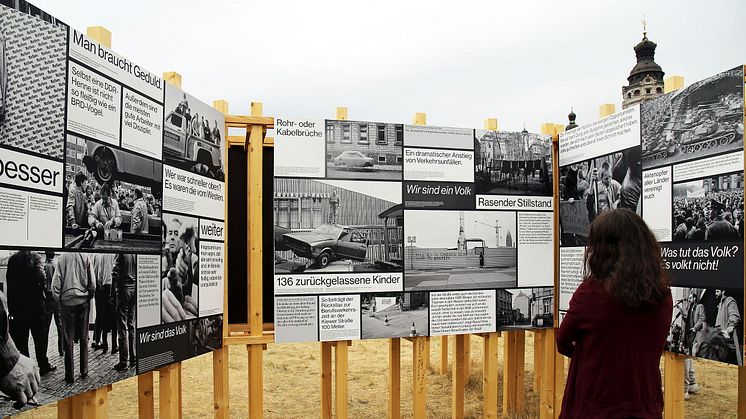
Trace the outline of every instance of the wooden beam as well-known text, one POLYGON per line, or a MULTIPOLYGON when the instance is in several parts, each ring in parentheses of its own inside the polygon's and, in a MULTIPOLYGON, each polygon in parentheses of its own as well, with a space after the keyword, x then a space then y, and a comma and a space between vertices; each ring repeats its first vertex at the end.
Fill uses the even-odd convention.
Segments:
POLYGON ((90 38, 104 46, 111 49, 112 43, 112 34, 109 30, 102 26, 92 26, 87 28, 86 35, 90 38))
POLYGON ((229 346, 224 346, 221 348, 213 351, 213 377, 214 399, 214 419, 228 419, 230 416, 230 397, 229 364, 229 346))
POLYGON ((488 419, 493 419, 497 418, 498 406, 498 342, 500 334, 495 331, 484 336, 484 353, 483 357, 484 361, 483 372, 483 405, 484 417, 488 419))
POLYGON ((348 108, 346 107, 337 107, 336 110, 336 119, 339 120, 347 120, 348 118, 348 108))
POLYGON ((449 361, 448 358, 448 343, 449 339, 447 335, 445 336, 440 336, 440 349, 441 353, 440 360, 440 366, 439 371, 441 375, 447 374, 449 361))
POLYGON ((672 75, 664 79, 664 93, 669 93, 679 89, 684 86, 684 77, 676 75, 672 75))
POLYGON ((685 356, 669 352, 664 352, 664 419, 682 418, 684 415, 684 362, 685 356))
POLYGON ((516 351, 516 331, 506 331, 503 340, 504 345, 503 356, 503 392, 502 413, 504 417, 508 415, 516 408, 516 378, 517 374, 516 351))
POLYGON ((72 403, 72 417, 78 419, 95 419, 108 417, 108 394, 111 389, 111 385, 108 385, 76 395, 72 403))
POLYGON ((320 392, 321 404, 321 419, 332 418, 332 350, 333 342, 321 342, 320 346, 321 350, 320 362, 321 362, 320 392))
POLYGON ((158 370, 159 372, 159 417, 162 419, 175 419, 180 418, 179 413, 179 373, 180 363, 174 363, 158 370))
POLYGON ((138 380, 138 419, 152 419, 155 417, 154 412, 154 389, 153 378, 154 372, 151 371, 144 373, 137 376, 138 380))
POLYGON ((545 419, 550 419, 557 418, 560 412, 564 388, 564 357, 556 351, 555 332, 554 328, 546 329, 544 340, 544 364, 543 383, 540 395, 540 418, 545 419))
POLYGON ((514 354, 515 358, 515 399, 515 403, 514 412, 520 414, 525 411, 525 330, 519 330, 515 332, 516 337, 515 342, 515 350, 514 354))
POLYGON ((455 419, 464 419, 464 409, 465 371, 465 349, 464 347, 467 335, 459 334, 461 335, 455 335, 453 340, 454 348, 453 352, 452 383, 451 417, 455 419))
POLYGON ((348 346, 349 341, 339 341, 335 343, 335 369, 334 373, 335 381, 335 418, 340 419, 346 419, 348 416, 348 411, 349 407, 348 402, 348 346))
POLYGON ((737 402, 738 410, 737 414, 738 419, 746 419, 746 366, 738 367, 738 398, 737 402))
POLYGON ((248 398, 249 402, 249 417, 253 419, 263 417, 263 356, 264 346, 253 344, 247 346, 249 369, 249 384, 248 388, 249 392, 248 398))
POLYGON ((497 118, 486 118, 484 121, 484 129, 487 130, 498 130, 498 122, 497 118))
POLYGON ((615 105, 610 103, 606 103, 599 106, 599 118, 603 118, 612 114, 615 113, 615 105))
POLYGON ((389 361, 389 368, 388 385, 389 395, 388 404, 389 419, 399 419, 401 410, 401 367, 400 363, 401 355, 401 338, 392 338, 388 339, 389 361))
POLYGON ((73 401, 73 397, 67 397, 69 398, 62 399, 57 402, 57 419, 73 419, 72 407, 73 401))
POLYGON ((427 337, 412 337, 413 351, 413 417, 416 419, 424 419, 426 416, 426 392, 427 386, 426 382, 427 374, 428 361, 426 357, 427 337))
POLYGON ((533 389, 534 393, 539 393, 541 386, 543 373, 544 349, 544 344, 545 330, 541 329, 537 330, 534 330, 534 353, 533 376, 533 389))
POLYGON ((471 343, 470 338, 471 336, 467 334, 464 338, 464 372, 463 370, 464 376, 464 383, 468 383, 469 378, 470 374, 471 356, 471 343))
POLYGON ((273 117, 257 115, 246 116, 244 115, 226 115, 225 120, 229 127, 233 127, 244 128, 248 125, 252 126, 257 125, 263 126, 267 128, 274 128, 274 119, 273 117))

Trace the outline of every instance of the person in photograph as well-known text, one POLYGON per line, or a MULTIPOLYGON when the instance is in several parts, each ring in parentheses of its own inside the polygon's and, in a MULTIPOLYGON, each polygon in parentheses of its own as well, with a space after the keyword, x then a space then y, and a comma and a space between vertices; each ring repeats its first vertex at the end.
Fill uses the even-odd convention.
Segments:
POLYGON ((587 268, 583 280, 573 295, 556 337, 558 351, 571 359, 561 410, 560 418, 608 417, 613 418, 659 418, 663 409, 663 400, 660 362, 669 331, 673 303, 667 274, 663 268, 659 242, 640 216, 628 209, 621 208, 604 211, 591 224, 584 264, 587 268))
POLYGON ((15 344, 22 355, 29 356, 29 334, 33 337, 36 361, 39 367, 41 376, 57 369, 49 363, 47 356, 49 324, 45 307, 46 276, 42 259, 38 253, 24 250, 15 253, 8 258, 6 275, 8 298, 8 306, 10 317, 9 330, 15 344))
POLYGON ((46 251, 45 254, 46 259, 44 263, 45 279, 45 310, 47 314, 47 319, 45 322, 47 328, 51 327, 51 322, 54 321, 57 333, 58 353, 61 357, 64 353, 64 344, 63 340, 64 336, 61 318, 60 307, 53 297, 52 288, 52 282, 56 268, 55 256, 55 252, 51 251, 46 251))
POLYGON ((80 344, 80 378, 85 379, 88 374, 88 330, 90 311, 90 301, 96 292, 96 281, 89 255, 84 253, 66 252, 60 255, 57 262, 57 268, 54 274, 52 288, 53 294, 61 309, 65 349, 64 357, 65 369, 65 381, 72 384, 75 380, 74 353, 74 345, 77 339, 80 344))
POLYGON ((612 178, 610 167, 608 163, 604 162, 600 170, 594 168, 591 172, 591 180, 589 192, 586 203, 588 209, 589 219, 591 222, 599 213, 618 207, 620 200, 621 184, 612 178), (600 183, 598 181, 600 174, 600 183))
POLYGON ((741 315, 736 300, 731 296, 726 295, 724 290, 720 289, 715 289, 715 296, 717 304, 717 314, 715 323, 715 327, 720 329, 721 332, 725 338, 731 338, 741 322, 741 315))
POLYGON ((685 359, 685 373, 684 377, 685 391, 685 399, 688 399, 690 394, 694 394, 698 393, 700 388, 696 381, 696 374, 692 356, 697 354, 699 347, 700 332, 706 327, 706 318, 705 307, 699 303, 699 298, 696 289, 691 289, 687 298, 687 308, 684 313, 684 327, 681 352, 688 355, 685 359))
POLYGON ((88 186, 88 177, 80 171, 74 176, 74 182, 69 187, 66 205, 66 213, 67 225, 75 229, 88 227, 88 207, 86 193, 88 186))
POLYGON ((202 134, 202 129, 201 125, 199 121, 199 115, 196 111, 192 117, 190 128, 189 126, 191 135, 201 138, 202 134))
POLYGON ((137 266, 136 255, 132 254, 117 254, 112 273, 112 282, 114 289, 114 293, 117 303, 117 312, 119 355, 119 362, 114 366, 114 370, 121 371, 127 370, 129 361, 129 368, 136 367, 135 336, 135 318, 136 298, 137 266))
POLYGON ((136 187, 133 191, 134 195, 134 200, 131 212, 131 225, 130 232, 138 234, 149 234, 149 218, 150 212, 148 208, 148 205, 140 188, 136 187))
POLYGON ((623 153, 623 164, 618 167, 625 167, 624 171, 624 175, 620 183, 620 200, 619 207, 636 211, 639 206, 641 196, 642 188, 641 152, 640 148, 634 148, 623 153))
POLYGON ((189 105, 186 93, 184 93, 183 96, 183 100, 179 102, 175 110, 176 113, 182 115, 186 115, 188 108, 189 110, 189 105))
POLYGON ((117 227, 121 225, 122 219, 120 210, 117 201, 111 197, 112 193, 111 185, 108 183, 104 183, 101 188, 101 199, 97 201, 91 210, 88 216, 88 222, 91 228, 86 234, 81 247, 91 247, 93 242, 97 238, 102 236, 105 230, 117 227))
POLYGON ((740 237, 738 231, 731 222, 726 221, 724 218, 724 204, 716 199, 711 199, 710 204, 710 212, 711 222, 707 227, 705 234, 705 240, 711 241, 738 240, 740 237))
POLYGON ((201 122, 203 134, 203 138, 207 141, 211 141, 211 131, 209 126, 209 122, 204 119, 204 116, 201 116, 201 122))
POLYGON ((112 295, 112 276, 115 260, 115 254, 95 254, 93 257, 93 266, 96 282, 95 302, 96 314, 93 342, 91 346, 95 349, 101 349, 103 353, 108 352, 108 338, 109 332, 112 332, 112 348, 117 348, 116 337, 113 332, 115 319, 114 318, 114 308, 111 303, 112 295))
POLYGON ((9 332, 9 313, 5 294, 0 290, 0 391, 14 401, 23 406, 33 398, 38 391, 41 379, 37 365, 27 356, 19 352, 9 332))
POLYGON ((218 127, 218 121, 214 119, 214 123, 211 134, 212 135, 212 139, 215 144, 219 146, 221 142, 221 138, 220 131, 218 127))
POLYGON ((333 224, 337 224, 337 219, 338 213, 340 209, 340 200, 337 194, 337 189, 332 190, 332 195, 329 199, 330 212, 329 213, 329 223, 333 224))
POLYGON ((173 218, 169 223, 166 236, 166 247, 162 260, 169 262, 163 272, 162 297, 162 321, 167 322, 179 321, 198 316, 197 301, 194 290, 198 285, 198 264, 196 231, 194 226, 186 223, 182 223, 178 218, 173 218))

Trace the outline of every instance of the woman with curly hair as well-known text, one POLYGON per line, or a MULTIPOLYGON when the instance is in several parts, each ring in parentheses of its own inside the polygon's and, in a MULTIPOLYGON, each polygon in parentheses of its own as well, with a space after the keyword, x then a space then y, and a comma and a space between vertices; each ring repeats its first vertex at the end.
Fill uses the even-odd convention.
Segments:
POLYGON ((672 300, 667 276, 663 269, 659 244, 643 220, 629 209, 611 209, 600 214, 591 225, 585 257, 584 279, 574 294, 557 335, 557 350, 571 359, 560 418, 662 418, 663 401, 662 386, 659 364, 666 342, 672 315, 672 300))

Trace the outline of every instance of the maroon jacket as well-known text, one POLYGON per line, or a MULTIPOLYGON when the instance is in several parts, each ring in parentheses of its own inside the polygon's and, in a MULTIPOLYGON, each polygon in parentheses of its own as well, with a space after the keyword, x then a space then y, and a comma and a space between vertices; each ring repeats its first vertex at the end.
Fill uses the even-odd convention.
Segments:
POLYGON ((633 417, 638 418, 661 418, 663 406, 662 384, 659 366, 672 318, 672 300, 670 296, 658 307, 633 308, 618 302, 609 295, 599 281, 584 281, 574 293, 556 338, 559 352, 571 358, 560 418, 608 419, 633 417))

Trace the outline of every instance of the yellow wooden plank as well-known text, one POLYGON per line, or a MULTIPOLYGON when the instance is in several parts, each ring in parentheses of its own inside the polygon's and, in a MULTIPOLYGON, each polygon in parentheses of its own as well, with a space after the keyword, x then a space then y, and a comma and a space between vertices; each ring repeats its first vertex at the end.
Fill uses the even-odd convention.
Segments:
POLYGON ((664 79, 664 93, 669 93, 684 87, 684 77, 676 75, 672 75, 664 79))
POLYGON ((213 375, 214 397, 214 419, 228 419, 230 416, 230 403, 229 370, 229 346, 224 347, 213 351, 213 375))
POLYGON ((517 373, 516 358, 516 331, 505 331, 503 341, 504 345, 503 358, 503 392, 502 412, 505 417, 516 408, 516 377, 517 373))
POLYGON ((542 381, 543 369, 544 342, 545 330, 534 330, 534 350, 533 381, 533 391, 537 394, 540 390, 542 381))
POLYGON ((72 408, 73 401, 72 397, 67 397, 69 398, 62 399, 57 402, 57 419, 73 419, 73 415, 72 408))
POLYGON ((401 403, 401 367, 400 363, 401 355, 401 338, 392 338, 388 339, 389 359, 389 374, 388 378, 389 400, 388 410, 390 419, 400 419, 401 403))
POLYGON ((615 105, 610 103, 606 103, 599 106, 599 118, 603 118, 612 114, 615 113, 615 105))
POLYGON ((175 419, 179 418, 179 407, 178 403, 179 395, 178 370, 181 364, 175 363, 159 369, 159 417, 162 419, 175 419))
POLYGON ((487 130, 498 130, 498 122, 497 118, 486 118, 484 122, 484 129, 487 130))
POLYGON ((349 341, 340 341, 335 343, 335 369, 334 373, 335 383, 335 418, 340 419, 346 419, 348 416, 348 366, 348 345, 349 341))
POLYGON ((226 124, 230 127, 235 127, 244 128, 248 125, 258 125, 263 126, 267 128, 274 128, 274 118, 270 116, 253 115, 249 116, 241 115, 226 115, 225 118, 226 124))
POLYGON ((470 374, 471 358, 471 344, 470 340, 471 336, 467 334, 464 338, 464 382, 467 383, 469 379, 470 374))
POLYGON ((738 410, 738 419, 746 419, 746 367, 742 366, 743 367, 738 367, 738 398, 737 402, 738 410))
POLYGON ((138 375, 138 415, 139 419, 154 419, 154 395, 153 372, 150 371, 145 373, 138 375))
MULTIPOLYGON (((544 338, 544 363, 543 382, 540 395, 540 406, 539 415, 541 419, 553 419, 555 416, 555 387, 554 372, 556 364, 556 358, 554 355, 554 349, 555 329, 547 329, 544 338)), ((561 407, 557 406, 556 409, 558 414, 561 407)))
POLYGON ((91 390, 74 396, 72 403, 72 417, 78 419, 89 419, 108 418, 108 394, 110 390, 111 386, 106 386, 91 390))
POLYGON ((484 342, 484 362, 485 364, 483 382, 483 388, 484 418, 493 419, 497 418, 498 410, 498 355, 499 333, 494 332, 486 335, 484 342))
POLYGON ((440 348, 441 352, 440 361, 440 366, 439 371, 441 375, 447 374, 448 370, 448 362, 449 364, 448 355, 448 340, 449 340, 448 336, 440 336, 440 348))
POLYGON ((332 349, 333 343, 329 342, 322 342, 320 346, 321 350, 320 362, 321 362, 320 396, 321 400, 321 419, 332 418, 332 349))
POLYGON ((684 356, 669 352, 664 352, 664 419, 682 418, 684 414, 684 356))
POLYGON ((519 330, 515 332, 515 350, 514 354, 515 358, 515 404, 514 411, 520 414, 525 411, 525 330, 519 330))
POLYGON ((274 343, 275 339, 274 333, 264 333, 258 336, 246 335, 234 335, 224 338, 224 345, 250 345, 254 344, 259 345, 265 345, 270 343, 274 343))
POLYGON ((336 119, 339 120, 347 120, 348 118, 348 108, 346 107, 337 107, 336 110, 336 119))
POLYGON ((165 82, 170 84, 180 89, 181 89, 182 83, 182 77, 179 73, 175 72, 164 72, 163 74, 163 78, 165 82))
MULTIPOLYGON (((251 125, 249 133, 249 159, 248 172, 249 193, 247 197, 249 210, 248 235, 248 242, 249 255, 248 262, 249 282, 248 293, 249 303, 248 307, 249 321, 252 336, 261 336, 263 332, 262 292, 263 280, 262 257, 263 251, 262 247, 263 205, 263 183, 262 179, 263 153, 263 128, 259 125, 251 125)), ((258 102, 251 102, 251 116, 258 117, 262 112, 262 104, 258 102)))
POLYGON ((248 358, 249 362, 249 418, 256 419, 263 417, 263 355, 264 347, 261 345, 247 345, 248 358))
POLYGON ((416 419, 424 419, 426 416, 426 392, 427 386, 426 382, 428 361, 426 357, 427 337, 412 337, 413 351, 413 417, 416 419))
POLYGON ((93 40, 108 48, 111 48, 112 42, 112 33, 103 26, 93 26, 87 28, 86 35, 93 40))
POLYGON ((426 125, 426 113, 418 112, 416 113, 415 113, 413 121, 414 125, 419 125, 423 126, 426 125))
POLYGON ((456 335, 453 340, 454 350, 453 349, 452 388, 451 417, 455 419, 462 419, 464 416, 464 409, 465 369, 465 351, 466 335, 456 335))

